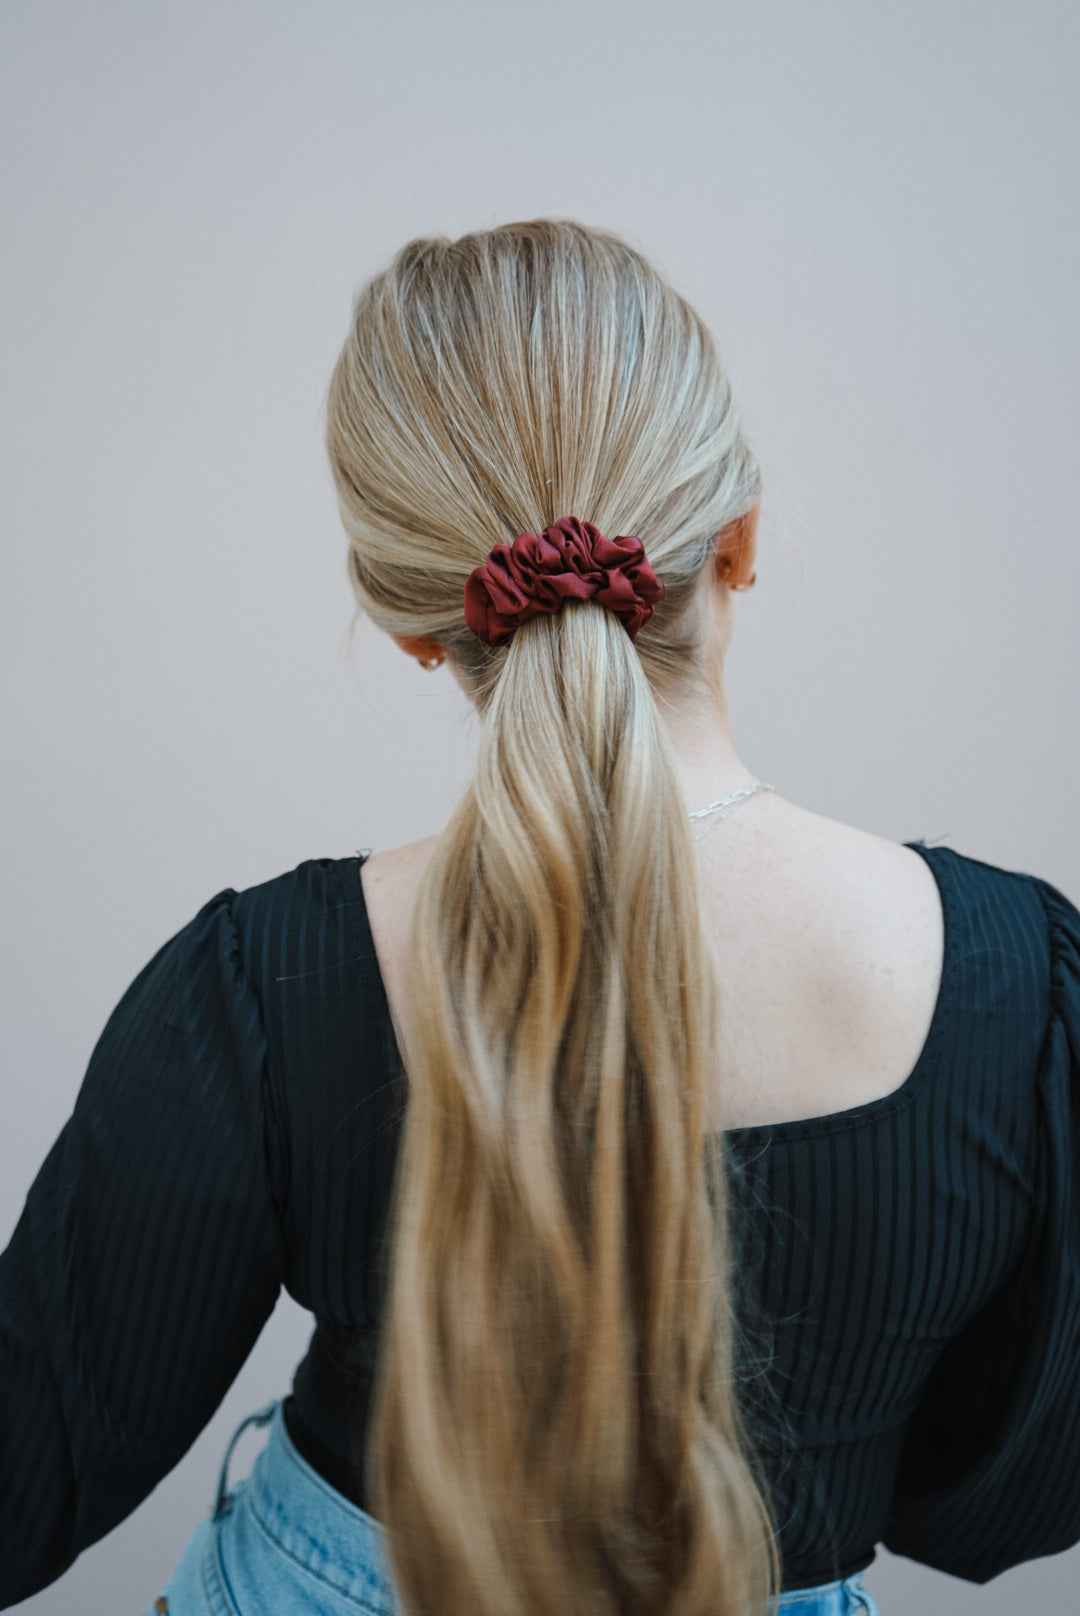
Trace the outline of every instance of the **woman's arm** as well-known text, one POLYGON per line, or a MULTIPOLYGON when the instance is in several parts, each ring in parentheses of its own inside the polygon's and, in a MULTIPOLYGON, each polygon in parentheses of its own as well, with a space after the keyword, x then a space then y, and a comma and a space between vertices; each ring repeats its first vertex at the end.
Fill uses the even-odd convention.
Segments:
POLYGON ((26 1598, 61 1575, 81 1551, 125 1518, 181 1458, 217 1409, 274 1307, 284 1275, 284 1251, 271 1176, 265 1084, 266 1043, 259 1003, 242 971, 230 889, 211 899, 144 967, 113 1011, 93 1051, 74 1110, 36 1177, 10 1244, 0 1262, 0 1609, 26 1598))
POLYGON ((944 1350, 908 1428, 885 1547, 954 1575, 982 1584, 1024 1560, 1061 1552, 1080 1540, 1080 909, 1048 882, 1036 880, 1047 921, 1047 1020, 1038 1066, 1039 1152, 1032 1178, 1035 1197, 1033 1232, 1023 1261, 1009 1282, 944 1350))

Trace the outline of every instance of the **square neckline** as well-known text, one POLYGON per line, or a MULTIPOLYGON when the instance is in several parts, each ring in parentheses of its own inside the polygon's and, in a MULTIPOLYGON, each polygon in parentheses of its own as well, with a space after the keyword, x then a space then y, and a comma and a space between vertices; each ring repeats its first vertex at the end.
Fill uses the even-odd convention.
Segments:
MULTIPOLYGON (((841 1110, 809 1117, 724 1129, 722 1137, 736 1141, 760 1138, 766 1143, 793 1141, 844 1132, 889 1117, 913 1102, 935 1069, 951 1009, 954 978, 951 967, 957 921, 949 862, 937 862, 937 853, 953 854, 953 849, 929 846, 921 840, 901 844, 919 854, 928 866, 937 887, 942 915, 943 937, 941 976, 931 1019, 918 1058, 901 1084, 886 1095, 841 1110)), ((351 875, 349 903, 359 904, 371 960, 382 1001, 383 1015, 401 1060, 400 1045, 371 930, 360 869, 373 850, 366 849, 354 857, 343 861, 351 875)))

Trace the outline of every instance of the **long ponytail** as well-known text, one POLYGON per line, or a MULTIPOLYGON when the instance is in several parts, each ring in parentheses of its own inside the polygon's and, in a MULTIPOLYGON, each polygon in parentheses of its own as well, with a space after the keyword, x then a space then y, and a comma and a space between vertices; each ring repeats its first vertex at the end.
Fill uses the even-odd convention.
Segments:
POLYGON ((393 1210, 392 1262, 368 1461, 374 1510, 385 1526, 394 1576, 408 1616, 758 1615, 779 1588, 779 1562, 770 1511, 736 1398, 728 1203, 719 1137, 709 1131, 706 1099, 718 1049, 719 981, 702 923, 690 830, 654 691, 692 662, 696 628, 689 606, 715 533, 754 504, 759 482, 708 334, 687 306, 625 242, 569 223, 541 221, 445 242, 413 242, 360 295, 330 390, 328 439, 359 606, 392 633, 437 635, 468 675, 482 719, 476 774, 439 839, 419 887, 411 923, 409 996, 402 1036, 409 1097, 393 1210), (478 643, 461 621, 463 579, 496 542, 569 513, 642 538, 666 595, 635 641, 603 606, 579 601, 523 625, 503 651, 478 643))

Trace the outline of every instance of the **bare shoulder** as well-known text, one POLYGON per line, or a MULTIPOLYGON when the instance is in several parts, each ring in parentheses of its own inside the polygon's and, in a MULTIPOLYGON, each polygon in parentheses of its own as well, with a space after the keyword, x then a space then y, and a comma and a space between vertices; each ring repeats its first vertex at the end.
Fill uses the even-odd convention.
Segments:
POLYGON ((834 893, 836 904, 850 912, 853 924, 865 924, 871 928, 886 927, 890 934, 922 929, 925 922, 942 919, 938 884, 929 863, 911 847, 846 823, 800 810, 807 823, 807 843, 816 847, 817 859, 810 865, 834 893))
POLYGON ((782 957, 786 954, 792 977, 802 982, 806 996, 868 1060, 873 1049, 908 1046, 917 1053, 934 1009, 944 965, 945 919, 938 882, 928 862, 914 849, 862 829, 780 801, 770 831, 763 818, 756 872, 745 872, 767 904, 764 941, 782 957))
POLYGON ((394 930, 396 918, 404 928, 407 924, 412 896, 440 837, 437 833, 421 839, 371 853, 360 867, 360 878, 368 908, 376 908, 385 929, 394 930))
POLYGON ((779 799, 776 814, 760 822, 753 862, 758 879, 790 915, 820 916, 819 941, 831 938, 832 950, 857 956, 869 950, 869 959, 909 957, 916 970, 941 953, 943 918, 939 887, 929 863, 914 848, 779 799))
POLYGON ((430 836, 407 843, 373 852, 365 859, 361 869, 361 879, 366 892, 398 882, 407 881, 410 877, 419 876, 432 854, 439 838, 439 832, 430 836))
POLYGON ((424 869, 440 837, 435 834, 412 842, 373 852, 360 865, 359 872, 369 924, 384 977, 396 981, 401 973, 400 957, 406 945, 414 896, 424 869))
POLYGON ((424 869, 438 841, 438 834, 372 853, 360 864, 359 873, 368 923, 380 972, 396 1026, 402 1027, 405 1013, 408 939, 415 894, 424 869))
POLYGON ((775 797, 761 802, 762 813, 734 817, 721 828, 737 833, 714 844, 702 869, 704 912, 718 952, 724 987, 724 1068, 718 1079, 722 1125, 737 1127, 827 1115, 892 1093, 914 1068, 934 1017, 944 960, 944 923, 939 891, 931 866, 914 849, 775 797))
MULTIPOLYGON (((857 952, 874 938, 911 939, 915 947, 933 952, 942 914, 937 883, 928 863, 911 848, 855 826, 816 813, 784 799, 773 799, 767 813, 731 823, 737 835, 705 845, 716 855, 703 872, 705 886, 721 889, 726 904, 744 894, 757 915, 790 925, 801 915, 818 917, 821 931, 842 948, 846 940, 857 952)), ((363 863, 360 876, 366 896, 390 918, 405 907, 438 843, 439 833, 372 853, 363 863)))

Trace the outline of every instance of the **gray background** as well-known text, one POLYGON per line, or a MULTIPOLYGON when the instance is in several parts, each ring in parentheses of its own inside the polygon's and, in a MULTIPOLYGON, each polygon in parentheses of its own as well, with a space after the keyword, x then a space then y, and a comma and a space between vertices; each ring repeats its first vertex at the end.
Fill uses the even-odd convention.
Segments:
MULTIPOLYGON (((729 685, 741 757, 792 800, 898 840, 923 836, 984 860, 1044 875, 1080 901, 1076 488, 1078 291, 1076 7, 1041 3, 817 4, 574 3, 354 4, 7 3, 0 14, 3 613, 3 1066, 0 1139, 0 1244, 7 1239, 32 1176, 67 1115, 106 1016, 141 966, 215 892, 264 880, 308 858, 392 845, 439 829, 469 770, 476 729, 448 672, 426 674, 365 625, 350 649, 344 553, 321 446, 321 403, 356 285, 408 237, 551 213, 618 229, 653 255, 714 326, 767 481, 757 589, 742 599, 729 685)), ((211 1426, 138 1512, 23 1609, 38 1616, 134 1614, 158 1592, 211 1496, 222 1446, 242 1414, 286 1389, 310 1321, 284 1298, 211 1426)), ((886 1616, 958 1616, 1072 1608, 1080 1565, 1076 1548, 976 1587, 881 1552, 867 1579, 886 1616)))

